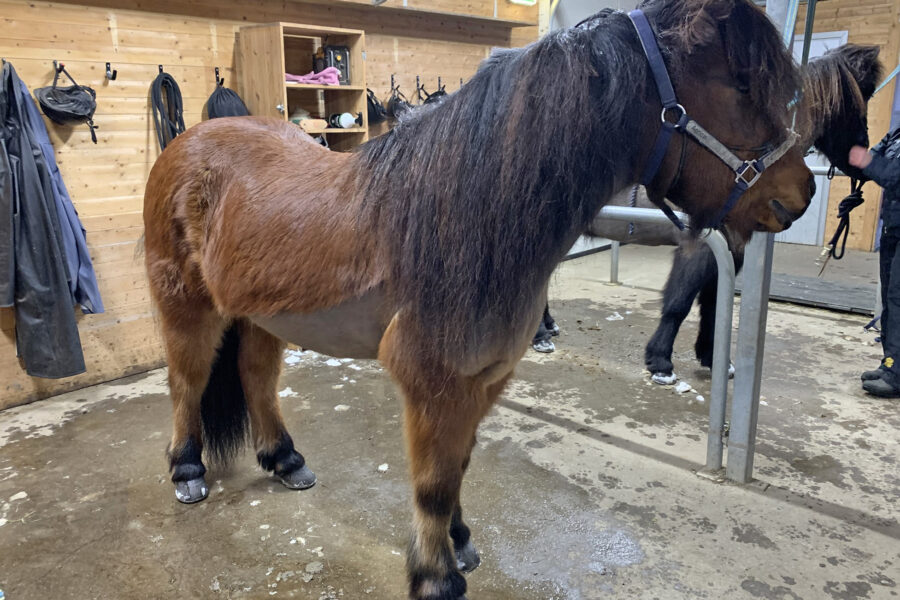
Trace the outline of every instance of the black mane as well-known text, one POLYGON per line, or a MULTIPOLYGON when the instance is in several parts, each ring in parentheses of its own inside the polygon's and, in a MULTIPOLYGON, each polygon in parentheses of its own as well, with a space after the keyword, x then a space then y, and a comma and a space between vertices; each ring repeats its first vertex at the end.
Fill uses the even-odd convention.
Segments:
MULTIPOLYGON (((484 342, 485 333, 525 318, 559 260, 612 194, 634 180, 645 107, 638 99, 646 97, 650 83, 647 66, 631 21, 624 13, 604 10, 575 28, 552 33, 525 48, 495 51, 465 86, 438 105, 410 112, 392 131, 366 144, 358 154, 364 214, 381 233, 391 269, 392 293, 403 310, 412 310, 438 334, 431 346, 441 355, 453 358, 456 348, 484 342), (493 314, 501 323, 483 323, 482 314, 493 314)), ((747 31, 718 23, 730 44, 726 51, 738 75, 751 75, 748 61, 757 60, 775 73, 749 80, 761 107, 772 105, 771 115, 783 115, 797 88, 793 64, 782 47, 773 48, 780 38, 763 14, 745 0, 737 0, 750 11, 741 24, 747 31), (749 60, 738 56, 749 48, 749 60)), ((689 54, 689 20, 714 3, 706 0, 652 0, 642 5, 660 36, 677 89, 680 57, 689 54)), ((733 2, 717 0, 729 8, 723 19, 734 9, 733 2)))
POLYGON ((848 164, 848 152, 853 145, 869 146, 867 127, 867 104, 882 76, 882 67, 878 60, 879 50, 878 46, 863 46, 847 44, 828 51, 824 56, 811 60, 804 68, 804 104, 807 108, 808 118, 811 124, 806 142, 824 153, 834 165, 850 176, 864 178, 860 170, 848 164))

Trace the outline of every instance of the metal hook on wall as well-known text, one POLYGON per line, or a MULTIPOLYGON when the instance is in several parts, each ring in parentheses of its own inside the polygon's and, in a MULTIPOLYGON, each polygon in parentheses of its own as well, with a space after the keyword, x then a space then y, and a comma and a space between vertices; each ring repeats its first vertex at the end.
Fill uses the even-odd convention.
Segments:
POLYGON ((117 79, 117 70, 111 70, 111 62, 106 62, 105 67, 105 74, 107 79, 112 81, 117 79))
POLYGON ((216 85, 219 86, 224 86, 224 77, 220 78, 220 69, 219 67, 215 67, 215 77, 216 85))
MULTIPOLYGON (((416 77, 416 96, 420 105, 425 98, 423 97, 424 87, 420 82, 420 77, 418 74, 416 77)), ((427 96, 427 93, 424 94, 427 96)))
POLYGON ((164 72, 163 67, 164 66, 160 64, 159 66, 158 64, 159 73, 162 74, 164 72))

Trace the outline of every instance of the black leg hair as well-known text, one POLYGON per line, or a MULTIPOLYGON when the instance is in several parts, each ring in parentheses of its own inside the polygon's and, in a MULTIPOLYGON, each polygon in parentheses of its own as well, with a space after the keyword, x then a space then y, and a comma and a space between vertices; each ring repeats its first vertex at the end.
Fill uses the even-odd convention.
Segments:
POLYGON ((674 369, 671 360, 674 341, 682 323, 689 313, 694 300, 710 278, 715 279, 716 273, 715 257, 709 247, 704 244, 688 246, 683 244, 675 250, 673 265, 664 289, 662 314, 659 325, 647 345, 645 352, 645 364, 650 373, 663 373, 669 376, 674 369))
POLYGON ((184 445, 180 448, 170 448, 167 452, 173 482, 184 481, 188 481, 200 478, 205 475, 206 469, 201 459, 201 446, 195 438, 189 437, 184 445))

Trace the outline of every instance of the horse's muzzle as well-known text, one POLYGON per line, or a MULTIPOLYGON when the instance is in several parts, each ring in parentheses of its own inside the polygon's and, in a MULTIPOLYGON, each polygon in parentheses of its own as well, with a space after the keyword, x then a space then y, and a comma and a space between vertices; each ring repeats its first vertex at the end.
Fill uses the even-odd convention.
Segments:
POLYGON ((797 212, 791 212, 778 201, 774 199, 770 201, 770 207, 782 230, 786 230, 798 219, 804 214, 805 210, 797 212))

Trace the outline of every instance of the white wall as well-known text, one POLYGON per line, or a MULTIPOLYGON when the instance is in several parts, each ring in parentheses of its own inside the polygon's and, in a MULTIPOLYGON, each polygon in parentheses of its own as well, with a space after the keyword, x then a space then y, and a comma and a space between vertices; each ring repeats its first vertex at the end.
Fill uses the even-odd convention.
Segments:
POLYGON ((551 22, 551 28, 554 30, 573 26, 583 19, 590 16, 602 9, 608 7, 626 11, 631 10, 637 5, 638 0, 560 0, 559 4, 551 22))

